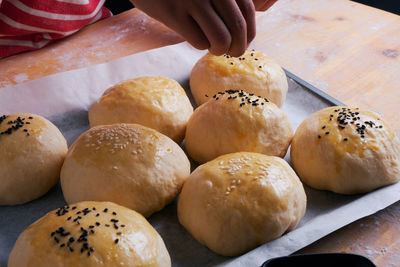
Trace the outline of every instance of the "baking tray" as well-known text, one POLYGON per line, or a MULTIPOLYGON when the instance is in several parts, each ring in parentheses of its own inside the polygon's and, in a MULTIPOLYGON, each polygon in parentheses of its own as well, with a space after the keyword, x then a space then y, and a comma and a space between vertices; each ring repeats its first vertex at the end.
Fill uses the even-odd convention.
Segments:
MULTIPOLYGON (((162 75, 177 79, 190 95, 188 79, 191 67, 203 54, 190 48, 184 43, 153 50, 119 59, 105 64, 101 64, 87 68, 53 75, 23 84, 0 89, 0 113, 31 112, 46 116, 61 130, 70 145, 81 133, 89 128, 87 110, 91 103, 109 86, 123 79, 147 75, 162 75), (62 90, 78 90, 71 93, 78 95, 82 103, 61 103, 67 99, 62 90), (83 79, 94 88, 94 92, 81 95, 85 86, 83 79), (100 81, 95 75, 109 72, 114 74, 101 76, 105 81, 100 85, 95 83, 100 81), (8 105, 17 96, 23 101, 24 96, 27 102, 8 105), (53 111, 64 104, 69 108, 60 113, 53 111), (29 101, 43 101, 42 105, 30 105, 29 101), (68 89, 62 87, 67 80, 70 84, 68 89), (175 62, 171 65, 162 66, 163 62, 175 62), (140 62, 141 66, 134 66, 135 62, 140 62), (156 63, 159 68, 152 68, 156 63), (149 62, 148 67, 144 62, 149 62)), ((171 257, 174 266, 218 266, 222 265, 237 266, 259 266, 270 258, 288 255, 312 243, 322 237, 358 219, 373 213, 399 200, 400 196, 400 185, 392 185, 364 195, 345 196, 324 191, 314 190, 305 186, 308 202, 306 214, 296 229, 239 257, 225 257, 217 255, 199 243, 178 223, 176 211, 176 201, 148 219, 163 238, 171 257)), ((9 254, 18 236, 25 228, 48 212, 65 204, 59 183, 44 196, 25 205, 0 207, 0 266, 6 266, 9 254)), ((282 108, 288 115, 295 129, 307 116, 320 109, 330 106, 344 104, 287 71, 289 87, 287 99, 282 108)), ((289 161, 288 153, 285 159, 289 161)))

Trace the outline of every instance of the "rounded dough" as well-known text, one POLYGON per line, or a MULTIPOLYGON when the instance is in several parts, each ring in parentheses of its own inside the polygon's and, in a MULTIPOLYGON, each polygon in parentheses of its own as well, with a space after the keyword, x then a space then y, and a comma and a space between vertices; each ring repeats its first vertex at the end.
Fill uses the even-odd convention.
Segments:
POLYGON ((240 90, 229 90, 219 93, 209 101, 196 109, 189 121, 187 127, 185 142, 186 149, 190 156, 196 161, 202 163, 206 162, 224 154, 244 151, 261 153, 274 156, 284 157, 290 144, 293 134, 293 130, 288 118, 284 112, 279 109, 276 105, 263 98, 252 95, 240 90))
POLYGON ((28 227, 19 236, 9 257, 8 267, 39 267, 43 266, 62 267, 126 266, 171 267, 171 261, 167 250, 162 239, 152 226, 137 212, 110 202, 81 202, 70 206, 65 206, 57 210, 51 211, 28 227))
POLYGON ((166 136, 152 129, 136 124, 115 124, 94 127, 82 134, 71 146, 61 170, 61 186, 67 203, 73 203, 86 200, 109 201, 125 206, 139 212, 146 217, 159 210, 172 201, 180 191, 183 183, 190 173, 190 163, 184 152, 176 143, 166 136))
POLYGON ((302 123, 296 131, 291 148, 291 160, 297 173, 303 182, 316 189, 327 190, 343 194, 365 193, 380 187, 397 182, 400 178, 400 142, 388 124, 376 113, 356 108, 340 107, 329 107, 313 114, 302 123))
POLYGON ((306 208, 306 196, 302 184, 287 162, 280 158, 256 153, 246 153, 242 152, 225 155, 199 166, 190 176, 184 184, 178 203, 178 217, 180 222, 193 236, 199 242, 219 254, 226 256, 236 256, 244 253, 258 246, 274 239, 295 228, 304 215, 306 208))
POLYGON ((189 118, 193 112, 193 108, 183 88, 174 80, 160 76, 157 77, 149 76, 124 81, 106 90, 100 99, 93 103, 89 110, 89 119, 91 127, 101 125, 120 123, 137 123, 154 129, 166 135, 178 143, 182 142, 185 132, 186 125, 189 118))
POLYGON ((288 84, 286 76, 283 70, 277 63, 260 51, 248 50, 241 57, 237 58, 228 55, 216 56, 208 53, 197 62, 192 71, 190 77, 190 85, 191 91, 197 104, 200 105, 209 100, 205 95, 212 96, 218 92, 233 89, 241 89, 247 92, 267 98, 281 108, 285 100, 288 89, 288 84))
POLYGON ((58 181, 62 164, 68 149, 66 140, 56 126, 44 118, 38 115, 25 113, 0 116, 0 205, 13 205, 26 203, 43 195, 51 189, 58 181))

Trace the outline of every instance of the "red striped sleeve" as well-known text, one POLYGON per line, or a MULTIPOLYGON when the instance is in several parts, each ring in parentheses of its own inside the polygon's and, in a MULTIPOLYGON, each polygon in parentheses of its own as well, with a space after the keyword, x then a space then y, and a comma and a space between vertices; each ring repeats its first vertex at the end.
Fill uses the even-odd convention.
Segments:
POLYGON ((110 11, 103 6, 105 0, 56 0, 52 1, 44 0, 0 0, 0 58, 24 51, 33 50, 38 49, 49 44, 55 40, 70 35, 89 24, 104 18, 111 16, 110 11))

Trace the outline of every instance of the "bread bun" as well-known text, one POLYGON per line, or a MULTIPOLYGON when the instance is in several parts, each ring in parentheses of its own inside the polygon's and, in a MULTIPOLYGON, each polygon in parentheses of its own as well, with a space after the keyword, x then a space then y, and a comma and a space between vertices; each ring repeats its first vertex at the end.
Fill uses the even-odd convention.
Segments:
POLYGON ((185 142, 186 148, 190 156, 197 162, 203 163, 224 154, 243 151, 263 153, 268 155, 284 157, 293 136, 293 130, 287 116, 274 104, 263 98, 258 97, 240 90, 227 90, 227 91, 216 94, 214 98, 196 109, 189 121, 187 127, 185 142))
POLYGON ((388 124, 376 113, 356 108, 340 107, 329 107, 313 114, 304 121, 297 129, 291 147, 291 160, 297 173, 303 182, 316 189, 327 190, 343 194, 351 194, 368 192, 380 187, 397 182, 400 178, 400 142, 388 124))
POLYGON ((68 149, 67 144, 65 139, 58 129, 51 122, 40 116, 33 114, 21 113, 21 114, 0 115, 0 205, 13 205, 26 203, 43 195, 58 182, 59 177, 62 164, 68 149))
POLYGON ((261 52, 252 50, 247 50, 241 57, 237 58, 227 55, 219 56, 215 56, 209 53, 204 56, 197 62, 192 71, 190 77, 190 85, 191 91, 197 104, 200 105, 209 100, 205 95, 212 96, 218 92, 233 89, 240 89, 267 98, 280 107, 284 103, 288 89, 288 85, 286 75, 280 66, 274 61, 261 52))
POLYGON ((106 90, 101 98, 94 103, 89 110, 89 119, 91 127, 99 125, 122 123, 137 123, 154 129, 166 135, 178 143, 182 142, 185 132, 186 125, 189 118, 193 112, 193 108, 183 88, 174 80, 164 77, 141 77, 124 81, 106 90))
POLYGON ((171 266, 171 261, 167 250, 162 239, 150 224, 138 213, 129 209, 110 202, 82 202, 69 206, 65 206, 57 210, 51 211, 24 230, 20 235, 9 257, 8 267, 34 267, 49 266, 56 267, 117 266, 144 266, 159 267, 171 266))
POLYGON ((304 215, 306 207, 306 196, 302 184, 287 162, 280 158, 256 153, 248 153, 242 152, 224 155, 197 168, 190 176, 184 184, 178 203, 178 217, 180 222, 193 236, 199 242, 219 254, 226 256, 237 256, 278 237, 285 233, 294 229, 304 215))
POLYGON ((159 210, 172 201, 180 191, 183 183, 190 173, 190 163, 182 149, 168 137, 152 129, 136 124, 113 124, 94 127, 82 134, 71 146, 61 170, 61 185, 65 199, 69 204, 85 200, 106 201, 111 201, 137 211, 146 217, 159 210))

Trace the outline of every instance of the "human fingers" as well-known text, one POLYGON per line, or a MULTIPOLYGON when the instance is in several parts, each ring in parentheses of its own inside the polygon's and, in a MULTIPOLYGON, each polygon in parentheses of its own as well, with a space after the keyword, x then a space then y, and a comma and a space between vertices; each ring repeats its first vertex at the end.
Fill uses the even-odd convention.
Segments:
POLYGON ((194 18, 187 14, 186 16, 179 21, 180 22, 175 24, 177 25, 170 27, 179 34, 188 42, 195 48, 200 50, 209 49, 211 45, 207 37, 203 31, 194 19, 194 18))
POLYGON ((228 29, 231 37, 231 43, 229 49, 227 53, 233 56, 238 56, 242 55, 247 47, 247 24, 245 19, 240 9, 235 0, 213 0, 212 3, 216 11, 221 18, 228 29))
POLYGON ((256 10, 259 11, 264 11, 268 10, 271 6, 277 2, 279 0, 266 0, 268 1, 264 1, 264 3, 256 10))
POLYGON ((230 32, 224 22, 221 18, 216 12, 214 8, 209 1, 205 1, 200 5, 193 8, 190 13, 193 18, 199 26, 206 37, 210 45, 209 50, 212 54, 217 55, 221 55, 228 52, 230 48, 232 39, 230 32))
POLYGON ((255 12, 255 8, 252 0, 238 0, 236 1, 246 21, 247 29, 247 47, 255 37, 256 35, 256 27, 255 12))

